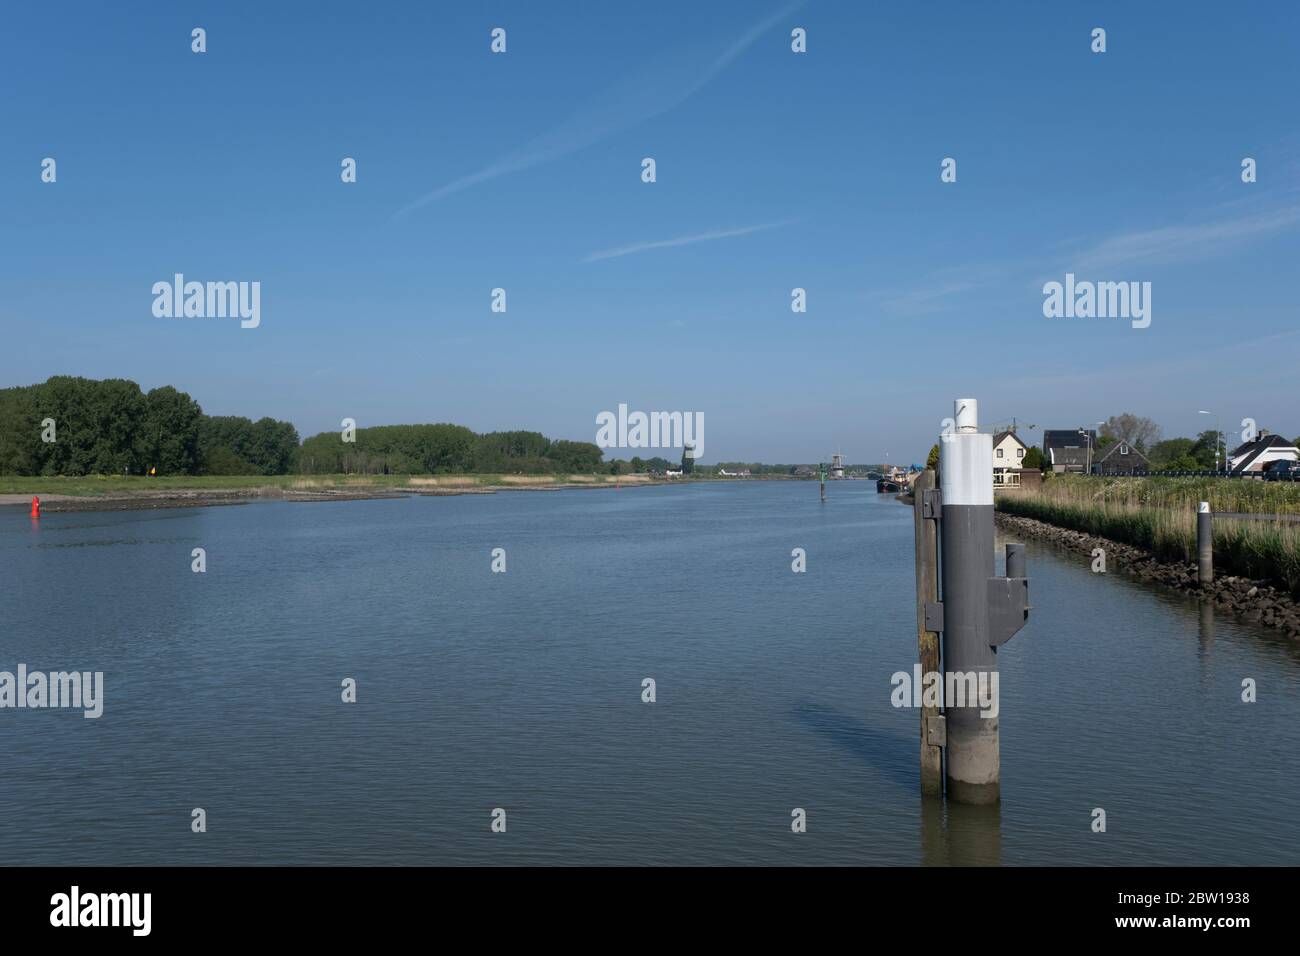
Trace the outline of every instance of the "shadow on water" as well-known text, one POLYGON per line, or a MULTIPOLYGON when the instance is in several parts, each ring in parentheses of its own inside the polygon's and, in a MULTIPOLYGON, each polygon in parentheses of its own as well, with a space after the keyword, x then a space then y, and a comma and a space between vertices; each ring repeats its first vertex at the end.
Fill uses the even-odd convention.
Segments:
POLYGON ((821 704, 804 701, 794 709, 794 719, 849 754, 887 775, 896 782, 911 789, 918 788, 919 775, 915 742, 903 738, 876 731, 862 720, 821 704))
MULTIPOLYGON (((922 866, 996 866, 1001 864, 1001 806, 970 806, 948 803, 942 799, 920 798, 921 809, 920 830, 922 866)), ((913 792, 919 790, 918 741, 876 731, 862 720, 818 703, 802 702, 793 711, 796 720, 853 757, 862 761, 913 792)))

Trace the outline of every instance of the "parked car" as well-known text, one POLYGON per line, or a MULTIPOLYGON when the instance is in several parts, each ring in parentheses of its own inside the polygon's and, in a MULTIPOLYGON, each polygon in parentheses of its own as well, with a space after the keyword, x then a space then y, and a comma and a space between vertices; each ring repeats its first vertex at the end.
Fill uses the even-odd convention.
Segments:
POLYGON ((1279 480, 1290 481, 1300 480, 1300 461, 1277 461, 1268 466, 1263 475, 1263 479, 1267 481, 1279 480))

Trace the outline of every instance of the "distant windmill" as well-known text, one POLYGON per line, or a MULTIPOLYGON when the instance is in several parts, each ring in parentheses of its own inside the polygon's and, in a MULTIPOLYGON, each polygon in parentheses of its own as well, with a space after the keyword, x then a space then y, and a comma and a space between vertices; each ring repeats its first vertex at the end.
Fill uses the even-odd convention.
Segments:
POLYGON ((832 455, 831 476, 834 479, 843 479, 844 475, 843 454, 838 452, 832 455))

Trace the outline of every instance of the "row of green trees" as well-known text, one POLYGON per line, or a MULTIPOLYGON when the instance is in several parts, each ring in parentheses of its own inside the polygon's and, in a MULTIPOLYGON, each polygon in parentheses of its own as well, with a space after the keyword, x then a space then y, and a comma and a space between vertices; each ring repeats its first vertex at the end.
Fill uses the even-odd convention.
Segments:
POLYGON ((462 426, 449 424, 399 425, 359 428, 349 437, 340 432, 323 432, 303 441, 298 457, 299 470, 305 474, 359 473, 364 474, 446 474, 450 473, 531 474, 588 473, 604 470, 602 449, 594 443, 549 439, 537 432, 515 431, 478 434, 462 426))
POLYGON ((166 385, 144 393, 136 383, 125 379, 96 380, 58 375, 36 385, 0 389, 0 475, 32 475, 142 474, 154 469, 160 474, 182 475, 213 474, 279 474, 287 470, 296 452, 299 437, 291 424, 267 418, 254 422, 244 418, 206 416, 192 396, 166 385))
POLYGON ((296 469, 300 439, 296 429, 291 423, 264 417, 255 422, 240 416, 205 416, 200 421, 199 439, 200 459, 206 474, 245 474, 274 475, 291 473, 296 469))
POLYGON ((465 427, 448 424, 387 426, 357 429, 347 442, 341 432, 321 433, 301 443, 294 425, 267 417, 254 421, 240 416, 207 416, 192 397, 168 385, 144 393, 136 383, 125 379, 96 380, 58 375, 38 385, 0 389, 0 475, 111 475, 156 473, 160 475, 254 475, 364 473, 589 473, 604 469, 602 450, 594 443, 551 440, 536 432, 516 431, 479 435, 465 427))
POLYGON ((1157 442, 1144 452, 1149 458, 1151 470, 1159 471, 1172 470, 1209 470, 1215 467, 1216 459, 1215 450, 1217 445, 1219 450, 1218 461, 1220 468, 1224 465, 1226 458, 1226 447, 1214 430, 1201 432, 1196 438, 1177 437, 1157 442))

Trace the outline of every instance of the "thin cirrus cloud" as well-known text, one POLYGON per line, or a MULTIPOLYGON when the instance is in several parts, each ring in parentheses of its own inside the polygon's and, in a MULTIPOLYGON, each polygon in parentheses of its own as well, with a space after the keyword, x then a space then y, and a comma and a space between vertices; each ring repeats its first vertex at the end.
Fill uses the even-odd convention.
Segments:
POLYGON ((1196 260, 1222 253, 1242 242, 1289 229, 1300 223, 1300 205, 1290 205, 1264 212, 1206 222, 1173 226, 1124 234, 1104 240, 1074 260, 1078 268, 1097 268, 1142 263, 1160 264, 1196 260))
POLYGON ((802 6, 806 0, 797 0, 757 23, 722 49, 702 49, 697 45, 667 51, 642 70, 611 85, 576 112, 511 155, 502 158, 480 170, 456 179, 418 198, 393 214, 396 220, 421 207, 478 184, 562 158, 674 108, 703 88, 758 40, 761 35, 802 6))
POLYGON ((1050 266, 1043 260, 1007 265, 976 263, 935 274, 925 288, 906 291, 885 298, 881 305, 887 310, 898 314, 919 315, 945 311, 955 306, 957 297, 1007 285, 1039 287, 1047 280, 1058 280, 1066 271, 1093 276, 1100 270, 1121 270, 1132 265, 1174 265, 1194 262, 1230 253, 1242 245, 1294 229, 1300 224, 1300 204, 1290 204, 1264 211, 1228 211, 1216 219, 1124 233, 1102 239, 1069 254, 1054 254, 1055 263, 1050 266))
POLYGON ((669 239, 636 243, 612 249, 594 252, 581 260, 586 263, 615 258, 657 249, 669 248, 747 235, 789 224, 786 222, 775 222, 725 230, 717 230, 669 239))

